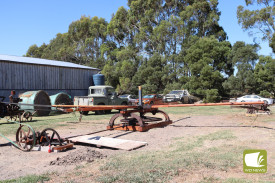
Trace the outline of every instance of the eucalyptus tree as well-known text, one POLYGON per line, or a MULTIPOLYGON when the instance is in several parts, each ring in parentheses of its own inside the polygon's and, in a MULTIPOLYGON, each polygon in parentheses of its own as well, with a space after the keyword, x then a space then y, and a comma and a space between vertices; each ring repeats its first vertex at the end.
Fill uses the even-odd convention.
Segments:
POLYGON ((238 68, 237 69, 236 75, 231 75, 228 79, 228 80, 223 83, 224 88, 228 91, 230 95, 237 96, 244 94, 247 94, 255 92, 257 87, 256 85, 256 81, 254 75, 254 70, 256 62, 259 58, 257 52, 259 48, 258 45, 248 44, 245 43, 240 41, 238 41, 233 45, 231 53, 230 58, 234 67, 238 68))
POLYGON ((275 59, 269 56, 260 56, 259 61, 256 65, 255 67, 255 71, 254 73, 257 85, 257 89, 256 87, 258 93, 266 91, 269 96, 266 97, 270 97, 272 94, 274 98, 275 96, 275 59))
POLYGON ((23 55, 27 57, 41 58, 43 54, 44 50, 47 46, 44 42, 39 48, 36 44, 30 46, 27 51, 26 55, 23 55))
POLYGON ((104 43, 106 39, 106 35, 107 27, 108 23, 102 18, 95 17, 91 18, 90 17, 82 16, 79 20, 72 22, 69 27, 68 34, 70 45, 74 50, 74 54, 76 58, 80 64, 89 64, 89 65, 101 68, 105 65, 101 57, 101 52, 100 48, 103 43, 104 43))
POLYGON ((185 87, 189 89, 191 93, 194 93, 204 98, 210 93, 217 95, 215 98, 215 101, 218 96, 223 94, 223 90, 222 83, 225 80, 224 75, 232 72, 231 62, 229 58, 231 51, 231 44, 226 41, 219 42, 214 36, 206 37, 200 38, 196 41, 186 50, 186 54, 184 60, 189 66, 190 71, 189 76, 189 80, 185 83, 185 87))
POLYGON ((257 4, 262 8, 254 10, 256 9, 249 10, 251 9, 246 9, 242 6, 239 6, 237 11, 237 15, 239 24, 241 24, 243 29, 246 31, 250 31, 249 34, 254 36, 257 37, 257 35, 261 35, 262 40, 266 40, 270 42, 270 47, 273 48, 273 52, 275 53, 274 37, 275 35, 275 26, 274 22, 275 18, 275 1, 273 0, 245 0, 247 8, 248 7, 257 4))

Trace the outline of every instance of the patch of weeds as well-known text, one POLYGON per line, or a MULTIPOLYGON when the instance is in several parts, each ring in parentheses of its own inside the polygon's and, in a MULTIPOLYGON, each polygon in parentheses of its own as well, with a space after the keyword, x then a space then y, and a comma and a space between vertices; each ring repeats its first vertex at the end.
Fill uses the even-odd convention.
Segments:
POLYGON ((259 183, 274 183, 274 181, 259 181, 259 183))
POLYGON ((45 181, 49 181, 50 179, 48 175, 27 175, 29 176, 20 177, 16 179, 6 180, 0 181, 0 183, 39 183, 37 182, 43 183, 45 181))
POLYGON ((67 180, 63 183, 77 183, 75 181, 71 180, 67 180))
POLYGON ((231 131, 227 130, 222 130, 224 131, 219 131, 205 135, 196 137, 197 138, 187 139, 181 138, 177 138, 178 141, 174 144, 177 147, 175 151, 181 151, 192 150, 195 148, 197 148, 203 146, 204 142, 207 140, 211 141, 220 140, 231 140, 236 138, 231 131), (181 140, 182 139, 184 140, 181 140))
POLYGON ((174 137, 171 139, 176 140, 182 140, 186 138, 184 137, 174 137))
POLYGON ((80 176, 82 173, 78 171, 75 171, 74 174, 76 176, 80 176))
MULTIPOLYGON (((225 144, 217 147, 207 148, 203 145, 205 140, 210 140, 212 141, 222 139, 226 140, 236 138, 230 131, 221 131, 197 137, 176 141, 173 146, 168 147, 164 150, 143 152, 134 152, 130 154, 118 155, 109 158, 107 162, 102 166, 100 168, 102 175, 97 177, 97 181, 102 182, 167 182, 179 174, 179 170, 183 169, 194 170, 194 171, 201 168, 205 168, 213 170, 226 170, 229 168, 238 166, 242 159, 242 152, 245 147, 229 146, 225 144)), ((204 180, 204 182, 211 182, 209 178, 204 180)))
POLYGON ((162 108, 160 109, 170 114, 190 115, 195 116, 202 115, 206 116, 221 115, 236 114, 240 113, 244 113, 245 111, 244 109, 238 108, 232 109, 234 108, 230 108, 230 106, 198 106, 196 107, 190 107, 186 108, 180 107, 166 108, 162 108))
POLYGON ((236 138, 236 136, 234 136, 232 132, 228 130, 222 130, 224 131, 219 131, 212 133, 209 134, 202 137, 203 138, 206 140, 214 141, 215 140, 231 140, 236 138))
POLYGON ((217 182, 221 179, 211 176, 213 177, 204 177, 202 181, 198 182, 201 183, 210 183, 217 182))
POLYGON ((224 179, 223 183, 254 183, 252 181, 244 179, 236 178, 229 178, 225 180, 224 179))
POLYGON ((84 165, 79 165, 75 167, 75 170, 77 170, 81 169, 85 167, 84 165))

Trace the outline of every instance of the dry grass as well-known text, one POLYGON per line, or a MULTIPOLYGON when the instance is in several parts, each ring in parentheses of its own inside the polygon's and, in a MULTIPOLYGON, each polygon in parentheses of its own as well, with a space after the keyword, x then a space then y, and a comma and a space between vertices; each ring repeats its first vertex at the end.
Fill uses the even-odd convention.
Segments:
POLYGON ((236 167, 241 160, 242 156, 241 155, 244 147, 236 146, 229 146, 225 144, 220 146, 207 148, 204 145, 206 141, 210 141, 214 144, 216 140, 225 140, 228 142, 236 138, 230 131, 219 131, 214 133, 210 133, 207 135, 199 136, 189 139, 181 138, 183 139, 176 139, 172 146, 160 151, 136 152, 123 155, 117 155, 109 159, 106 164, 101 167, 102 175, 97 178, 98 182, 166 182, 172 179, 176 176, 179 176, 183 170, 194 171, 203 168, 215 170, 227 170, 230 168, 236 167))

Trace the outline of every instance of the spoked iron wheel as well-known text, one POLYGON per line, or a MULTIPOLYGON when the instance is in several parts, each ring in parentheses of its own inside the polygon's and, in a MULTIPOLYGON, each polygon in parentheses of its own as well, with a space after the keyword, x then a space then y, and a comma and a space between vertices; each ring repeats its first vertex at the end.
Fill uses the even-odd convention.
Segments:
POLYGON ((23 122, 32 121, 32 113, 28 111, 24 112, 21 116, 21 121, 23 122))
POLYGON ((10 115, 12 116, 7 116, 6 118, 7 120, 12 122, 13 121, 17 121, 18 116, 16 115, 10 115))
POLYGON ((30 151, 33 147, 35 143, 36 138, 34 130, 29 126, 25 125, 20 125, 16 133, 16 142, 19 148, 24 151, 30 151))
POLYGON ((57 146, 57 145, 61 146, 62 144, 62 143, 61 139, 59 135, 55 130, 50 128, 48 128, 44 129, 41 133, 41 134, 39 138, 39 144, 41 144, 43 146, 47 146, 51 145, 52 147, 52 145, 57 146))

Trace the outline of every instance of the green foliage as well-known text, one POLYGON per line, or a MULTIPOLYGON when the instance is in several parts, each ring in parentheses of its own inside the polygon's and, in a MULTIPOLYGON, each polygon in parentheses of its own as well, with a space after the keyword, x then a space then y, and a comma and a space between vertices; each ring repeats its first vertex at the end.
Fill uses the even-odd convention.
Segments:
POLYGON ((36 44, 35 44, 29 47, 29 48, 25 56, 28 57, 41 58, 45 49, 47 46, 44 42, 39 48, 36 44))
POLYGON ((120 7, 116 13, 112 18, 110 22, 107 27, 107 33, 117 42, 119 46, 125 46, 126 44, 126 39, 128 36, 130 32, 129 31, 128 22, 127 24, 128 18, 128 12, 124 7, 120 7))
POLYGON ((119 80, 120 84, 118 85, 116 90, 119 95, 127 93, 127 94, 132 92, 132 83, 130 79, 128 78, 120 77, 119 80))
POLYGON ((233 75, 231 76, 222 84, 224 89, 228 92, 230 96, 234 96, 234 97, 242 95, 244 93, 243 89, 244 91, 242 84, 242 82, 239 77, 238 79, 236 76, 233 75))
POLYGON ((256 64, 255 71, 255 77, 257 85, 258 86, 257 89, 258 92, 266 90, 268 92, 273 94, 274 97, 275 95, 275 59, 273 59, 269 56, 263 57, 265 56, 260 56, 259 62, 256 64))
POLYGON ((143 86, 143 92, 144 94, 161 92, 162 93, 165 87, 164 83, 168 74, 166 67, 166 63, 164 57, 159 54, 155 53, 148 61, 144 61, 137 72, 133 78, 133 82, 134 82, 136 86, 143 86))
POLYGON ((187 36, 191 35, 195 35, 199 37, 205 37, 213 35, 218 39, 222 41, 226 39, 226 34, 223 29, 224 28, 220 27, 218 23, 220 14, 217 7, 218 5, 218 1, 216 0, 196 0, 192 1, 185 1, 185 3, 189 5, 185 7, 184 7, 183 11, 180 12, 181 19, 186 21, 182 22, 185 28, 186 28, 186 32, 187 36))
POLYGON ((185 87, 190 90, 191 93, 194 93, 200 96, 206 97, 206 90, 217 89, 219 96, 223 91, 221 84, 224 80, 222 72, 226 73, 230 73, 230 62, 228 59, 231 50, 231 46, 229 42, 218 42, 218 40, 213 37, 204 37, 206 38, 201 38, 194 43, 192 45, 187 51, 187 53, 184 59, 186 63, 190 69, 190 80, 185 83, 185 87))
POLYGON ((272 37, 271 41, 269 45, 272 49, 274 54, 275 52, 275 32, 272 37))
MULTIPOLYGON (((250 33, 252 36, 254 30, 254 34, 258 34, 260 32, 261 36, 263 40, 268 40, 270 44, 270 48, 271 46, 273 49, 273 44, 272 37, 274 37, 275 27, 274 21, 275 19, 275 11, 274 0, 256 0, 258 1, 252 0, 246 0, 246 2, 247 6, 255 4, 262 5, 263 7, 264 8, 253 10, 246 9, 242 6, 238 6, 237 14, 239 25, 240 23, 245 31, 252 30, 250 33)), ((273 51, 275 54, 274 50, 273 51)))
POLYGON ((268 98, 272 96, 271 93, 265 90, 264 90, 260 92, 260 96, 268 98))
POLYGON ((0 179, 0 183, 36 183, 41 182, 48 181, 51 179, 47 176, 49 175, 27 175, 29 176, 20 177, 16 179, 7 180, 1 181, 0 179))
POLYGON ((254 75, 254 68, 256 61, 258 58, 257 49, 258 51, 258 45, 246 44, 243 42, 238 41, 233 45, 232 50, 230 56, 232 63, 237 69, 237 71, 236 76, 231 75, 223 84, 224 89, 232 96, 239 96, 244 94, 248 94, 255 93, 256 91, 256 81, 254 75))
POLYGON ((209 90, 209 89, 205 91, 206 95, 205 100, 204 98, 204 102, 209 103, 217 102, 220 101, 221 96, 220 98, 219 93, 217 89, 213 89, 209 90))
MULTIPOLYGON (((108 23, 104 18, 83 16, 69 25, 68 33, 59 33, 47 44, 30 46, 25 56, 66 61, 100 68, 106 79, 106 84, 113 86, 119 94, 128 93, 137 93, 137 87, 142 85, 144 94, 153 93, 167 93, 174 89, 188 89, 190 93, 198 96, 206 101, 218 101, 221 96, 229 95, 237 96, 246 93, 266 91, 272 94, 274 93, 274 61, 270 58, 266 58, 256 64, 258 57, 258 46, 236 41, 233 47, 226 39, 226 34, 218 22, 221 13, 218 9, 218 0, 183 0, 179 1, 173 0, 128 0, 128 8, 120 7, 108 23), (237 73, 233 74, 237 67, 237 73)), ((240 7, 238 13, 240 23, 244 24, 247 29, 260 24, 268 20, 268 25, 272 25, 273 17, 270 7, 266 6, 264 10, 250 12, 240 7)), ((247 1, 247 5, 255 3, 254 1, 247 1)), ((274 46, 274 35, 270 45, 274 46)), ((271 30, 266 35, 271 36, 271 30)), ((256 1, 261 4, 265 1, 256 1)))
POLYGON ((91 18, 90 17, 82 16, 80 19, 71 23, 68 30, 68 33, 58 33, 54 39, 52 39, 48 45, 44 44, 38 48, 36 45, 31 46, 27 52, 26 56, 49 59, 58 60, 62 60, 72 62, 79 64, 83 64, 100 68, 104 66, 105 62, 101 55, 101 51, 100 49, 102 44, 105 43, 106 37, 107 26, 107 22, 102 18, 95 17, 91 18))

